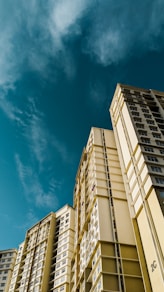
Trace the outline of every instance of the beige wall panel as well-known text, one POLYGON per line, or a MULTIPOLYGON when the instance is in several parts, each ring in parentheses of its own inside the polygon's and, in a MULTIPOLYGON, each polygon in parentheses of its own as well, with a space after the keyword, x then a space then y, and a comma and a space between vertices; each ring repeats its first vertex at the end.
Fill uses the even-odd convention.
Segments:
POLYGON ((98 145, 102 145, 101 132, 102 131, 98 128, 93 128, 94 132, 94 136, 93 140, 94 144, 98 145))
POLYGON ((112 190, 119 190, 117 191, 121 190, 119 191, 124 191, 124 185, 122 183, 118 182, 111 181, 112 190))
POLYGON ((125 103, 122 109, 122 113, 124 118, 124 122, 125 121, 128 128, 127 131, 128 129, 128 134, 131 144, 133 152, 134 150, 135 149, 137 144, 138 144, 138 140, 135 132, 134 127, 132 123, 131 118, 128 111, 127 106, 125 103))
POLYGON ((143 202, 141 195, 140 194, 136 201, 134 205, 135 212, 137 213, 140 207, 142 206, 143 202))
POLYGON ((122 178, 123 177, 118 174, 114 174, 110 172, 110 177, 111 181, 115 181, 116 182, 124 184, 123 183, 122 178))
POLYGON ((132 196, 133 200, 134 201, 136 197, 139 190, 139 186, 137 181, 136 184, 132 192, 132 196))
POLYGON ((146 195, 150 189, 150 188, 152 185, 152 181, 150 177, 151 176, 149 176, 146 181, 144 185, 144 190, 146 195))
POLYGON ((129 150, 127 143, 127 142, 124 132, 122 124, 121 119, 119 119, 116 126, 119 142, 123 151, 122 150, 123 161, 124 159, 125 168, 126 168, 128 164, 131 159, 130 153, 129 150))
POLYGON ((106 180, 106 174, 103 172, 96 172, 96 178, 98 179, 102 179, 106 180))
POLYGON ((109 241, 113 241, 113 237, 111 221, 109 210, 109 205, 108 198, 102 198, 97 200, 99 212, 98 210, 99 218, 98 217, 99 222, 99 227, 100 225, 99 232, 99 238, 100 240, 109 241), (105 219, 105 225, 104 222, 104 217, 105 219))
POLYGON ((135 156, 135 158, 137 161, 141 152, 141 150, 140 146, 138 146, 134 156, 135 156))
POLYGON ((103 172, 107 171, 106 170, 104 165, 96 165, 96 171, 100 171, 101 172, 102 171, 103 172))
POLYGON ((128 179, 129 179, 134 171, 134 167, 132 163, 130 163, 129 170, 128 168, 127 175, 128 179))
POLYGON ((112 196, 115 198, 126 199, 126 195, 124 191, 119 191, 121 190, 117 191, 119 190, 113 190, 112 188, 112 196))
POLYGON ((142 154, 140 157, 137 165, 139 170, 141 170, 142 167, 144 163, 144 158, 142 154))
POLYGON ((118 160, 117 158, 117 160, 113 160, 108 162, 110 167, 116 168, 120 168, 120 164, 118 160))
POLYGON ((152 286, 153 292, 159 292, 164 291, 164 284, 159 266, 159 264, 156 252, 151 233, 150 228, 148 223, 146 214, 144 209, 142 209, 137 219, 139 227, 140 233, 144 251, 147 264, 148 271, 149 273, 150 279, 152 286), (153 265, 157 266, 156 267, 154 270, 153 265))
POLYGON ((159 240, 163 255, 164 257, 164 219, 163 215, 161 211, 161 208, 158 201, 157 196, 154 189, 152 191, 148 199, 148 201, 150 209, 154 223, 158 237, 158 241, 159 240))
POLYGON ((115 200, 113 201, 114 205, 115 215, 117 228, 118 234, 118 239, 120 243, 127 244, 135 244, 134 237, 134 235, 132 227, 132 223, 130 217, 128 206, 128 205, 126 201, 119 200, 115 200))
POLYGON ((108 198, 108 193, 107 189, 98 187, 96 187, 96 192, 95 190, 96 193, 94 194, 98 195, 107 196, 108 198))
POLYGON ((116 146, 114 136, 113 131, 105 130, 104 131, 106 145, 106 147, 115 148, 116 148, 116 146))
POLYGON ((129 185, 131 189, 133 185, 136 180, 136 173, 134 172, 129 181, 129 185))
POLYGON ((146 177, 148 174, 148 169, 146 165, 145 165, 140 175, 142 181, 144 181, 146 177))

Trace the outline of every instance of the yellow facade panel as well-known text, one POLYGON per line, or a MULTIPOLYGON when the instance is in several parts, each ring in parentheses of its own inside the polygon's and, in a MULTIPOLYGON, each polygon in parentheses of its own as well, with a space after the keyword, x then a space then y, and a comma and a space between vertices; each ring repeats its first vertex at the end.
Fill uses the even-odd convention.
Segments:
POLYGON ((160 266, 156 251, 152 236, 151 231, 149 227, 148 219, 145 213, 145 211, 143 208, 137 219, 139 228, 144 251, 147 264, 148 271, 150 276, 151 285, 152 285, 153 292, 159 292, 164 291, 164 283, 159 266, 160 266))
POLYGON ((131 118, 129 114, 129 112, 127 108, 127 106, 124 102, 124 105, 122 109, 122 113, 124 118, 124 121, 126 121, 126 125, 128 130, 129 141, 131 142, 132 151, 134 151, 138 143, 138 140, 135 132, 134 127, 132 123, 131 118))
POLYGON ((163 216, 160 205, 159 204, 157 197, 157 195, 154 189, 153 189, 148 198, 148 201, 152 217, 153 221, 156 231, 160 245, 161 251, 162 249, 162 253, 164 256, 164 223, 163 216))
POLYGON ((115 200, 113 201, 114 205, 115 214, 117 230, 118 235, 118 239, 120 243, 129 244, 135 244, 134 235, 131 220, 129 220, 130 218, 127 202, 122 200, 115 200))

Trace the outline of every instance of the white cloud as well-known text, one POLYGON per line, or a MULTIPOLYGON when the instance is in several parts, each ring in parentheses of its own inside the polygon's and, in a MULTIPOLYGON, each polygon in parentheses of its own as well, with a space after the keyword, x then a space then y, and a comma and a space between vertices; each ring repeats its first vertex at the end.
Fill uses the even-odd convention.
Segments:
POLYGON ((85 33, 83 40, 83 51, 91 56, 95 61, 105 65, 117 62, 134 54, 138 54, 150 50, 163 49, 164 45, 163 32, 164 19, 161 12, 164 8, 164 2, 160 0, 150 2, 149 0, 143 1, 139 0, 135 4, 131 1, 126 1, 84 0, 47 0, 46 4, 43 0, 16 1, 7 0, 0 4, 0 28, 1 32, 0 39, 0 86, 6 89, 13 87, 15 83, 22 75, 26 68, 37 71, 46 78, 48 77, 49 63, 52 58, 57 65, 56 71, 60 68, 70 78, 74 78, 76 71, 76 63, 74 58, 70 40, 76 39, 78 35, 84 32, 83 28, 85 27, 85 33), (159 43, 155 42, 159 35, 162 41, 159 43), (84 26, 87 19, 87 27, 84 26), (12 18, 10 12, 12 10, 12 18))
POLYGON ((5 94, 3 93, 5 92, 1 93, 0 102, 0 107, 7 117, 11 120, 16 122, 21 125, 23 125, 24 124, 22 118, 22 112, 18 107, 14 106, 12 102, 7 99, 8 98, 4 96, 5 94))
POLYGON ((31 155, 38 161, 40 169, 41 171, 44 167, 44 163, 48 162, 47 161, 52 159, 52 155, 54 158, 54 153, 55 153, 61 157, 62 161, 69 163, 71 159, 70 154, 67 149, 64 143, 64 142, 61 141, 50 132, 46 125, 44 121, 44 117, 43 113, 38 110, 35 103, 34 99, 30 98, 29 99, 29 110, 26 114, 26 116, 28 116, 26 127, 24 127, 25 136, 28 142, 28 146, 30 147, 31 151, 31 155))
POLYGON ((87 37, 87 41, 84 45, 84 51, 93 57, 100 63, 106 66, 113 63, 117 63, 121 60, 129 58, 136 54, 138 55, 146 51, 149 51, 153 49, 162 49, 164 46, 164 41, 162 33, 162 29, 164 24, 164 19, 160 12, 164 10, 164 2, 160 0, 152 2, 147 0, 141 1, 135 3, 130 1, 123 2, 119 1, 97 1, 97 8, 95 5, 94 14, 94 19, 93 17, 89 28, 89 32, 87 37), (156 39, 160 34, 163 40, 160 44, 156 45, 156 39))
POLYGON ((57 43, 57 44, 61 44, 61 40, 63 36, 75 34, 75 35, 79 33, 81 29, 78 23, 78 22, 85 12, 88 6, 90 5, 88 1, 84 0, 83 1, 79 0, 73 1, 75 0, 55 0, 57 1, 52 0, 51 2, 50 0, 51 6, 49 7, 53 8, 51 10, 49 25, 50 31, 52 35, 57 43))

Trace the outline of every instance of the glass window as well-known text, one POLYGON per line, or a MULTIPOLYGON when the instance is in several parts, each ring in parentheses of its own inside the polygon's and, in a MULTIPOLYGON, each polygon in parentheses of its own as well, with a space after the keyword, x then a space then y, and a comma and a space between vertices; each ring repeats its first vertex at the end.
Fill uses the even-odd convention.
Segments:
POLYGON ((162 178, 156 177, 155 179, 157 183, 162 184, 164 184, 164 179, 162 178))
POLYGON ((133 111, 132 110, 132 115, 135 116, 139 116, 139 112, 133 111))
POLYGON ((132 118, 134 119, 134 121, 138 122, 142 122, 142 119, 137 117, 132 118))
POLYGON ((140 128, 144 129, 144 125, 140 123, 136 123, 136 127, 139 128, 140 128))
POLYGON ((153 137, 158 138, 160 139, 161 137, 162 136, 158 133, 152 133, 153 135, 153 137))
POLYGON ((152 171, 156 172, 160 172, 161 174, 162 170, 161 167, 155 166, 151 166, 152 171))
POLYGON ((153 156, 147 156, 148 160, 151 161, 158 162, 158 161, 157 157, 153 156))
POLYGON ((134 106, 130 106, 130 109, 134 111, 137 111, 137 107, 134 106))
POLYGON ((153 120, 147 120, 147 123, 153 125, 155 124, 153 120))
POLYGON ((142 130, 138 130, 138 133, 143 136, 147 136, 147 132, 142 130))
POLYGON ((162 146, 164 146, 164 141, 156 140, 156 144, 162 146))
POLYGON ((154 152, 154 149, 151 147, 144 147, 144 150, 147 152, 154 152))
POLYGON ((150 119, 153 117, 149 114, 144 114, 145 118, 150 119))
POLYGON ((147 113, 149 113, 149 110, 144 108, 142 108, 142 112, 147 113))
POLYGON ((150 144, 150 139, 148 138, 141 137, 141 140, 143 143, 150 144))
POLYGON ((158 127, 153 126, 149 126, 150 130, 155 131, 159 130, 156 128, 158 127))

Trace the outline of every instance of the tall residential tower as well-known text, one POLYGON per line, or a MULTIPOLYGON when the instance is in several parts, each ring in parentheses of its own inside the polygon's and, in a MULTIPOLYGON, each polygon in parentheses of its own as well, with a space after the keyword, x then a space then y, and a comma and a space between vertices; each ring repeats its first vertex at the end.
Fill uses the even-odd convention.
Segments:
POLYGON ((141 263, 143 260, 143 250, 152 287, 152 292, 159 292, 164 291, 164 93, 153 90, 147 90, 139 88, 118 84, 114 96, 110 109, 111 116, 117 149, 121 166, 123 178, 131 216, 135 232, 136 239, 138 244, 141 263))
POLYGON ((75 221, 75 244, 74 253, 72 261, 71 284, 71 292, 79 292, 122 291, 135 292, 149 291, 149 282, 145 272, 145 283, 143 283, 141 270, 136 247, 133 230, 126 197, 117 151, 114 138, 112 131, 96 128, 92 128, 86 147, 83 152, 77 174, 74 195, 75 221))

